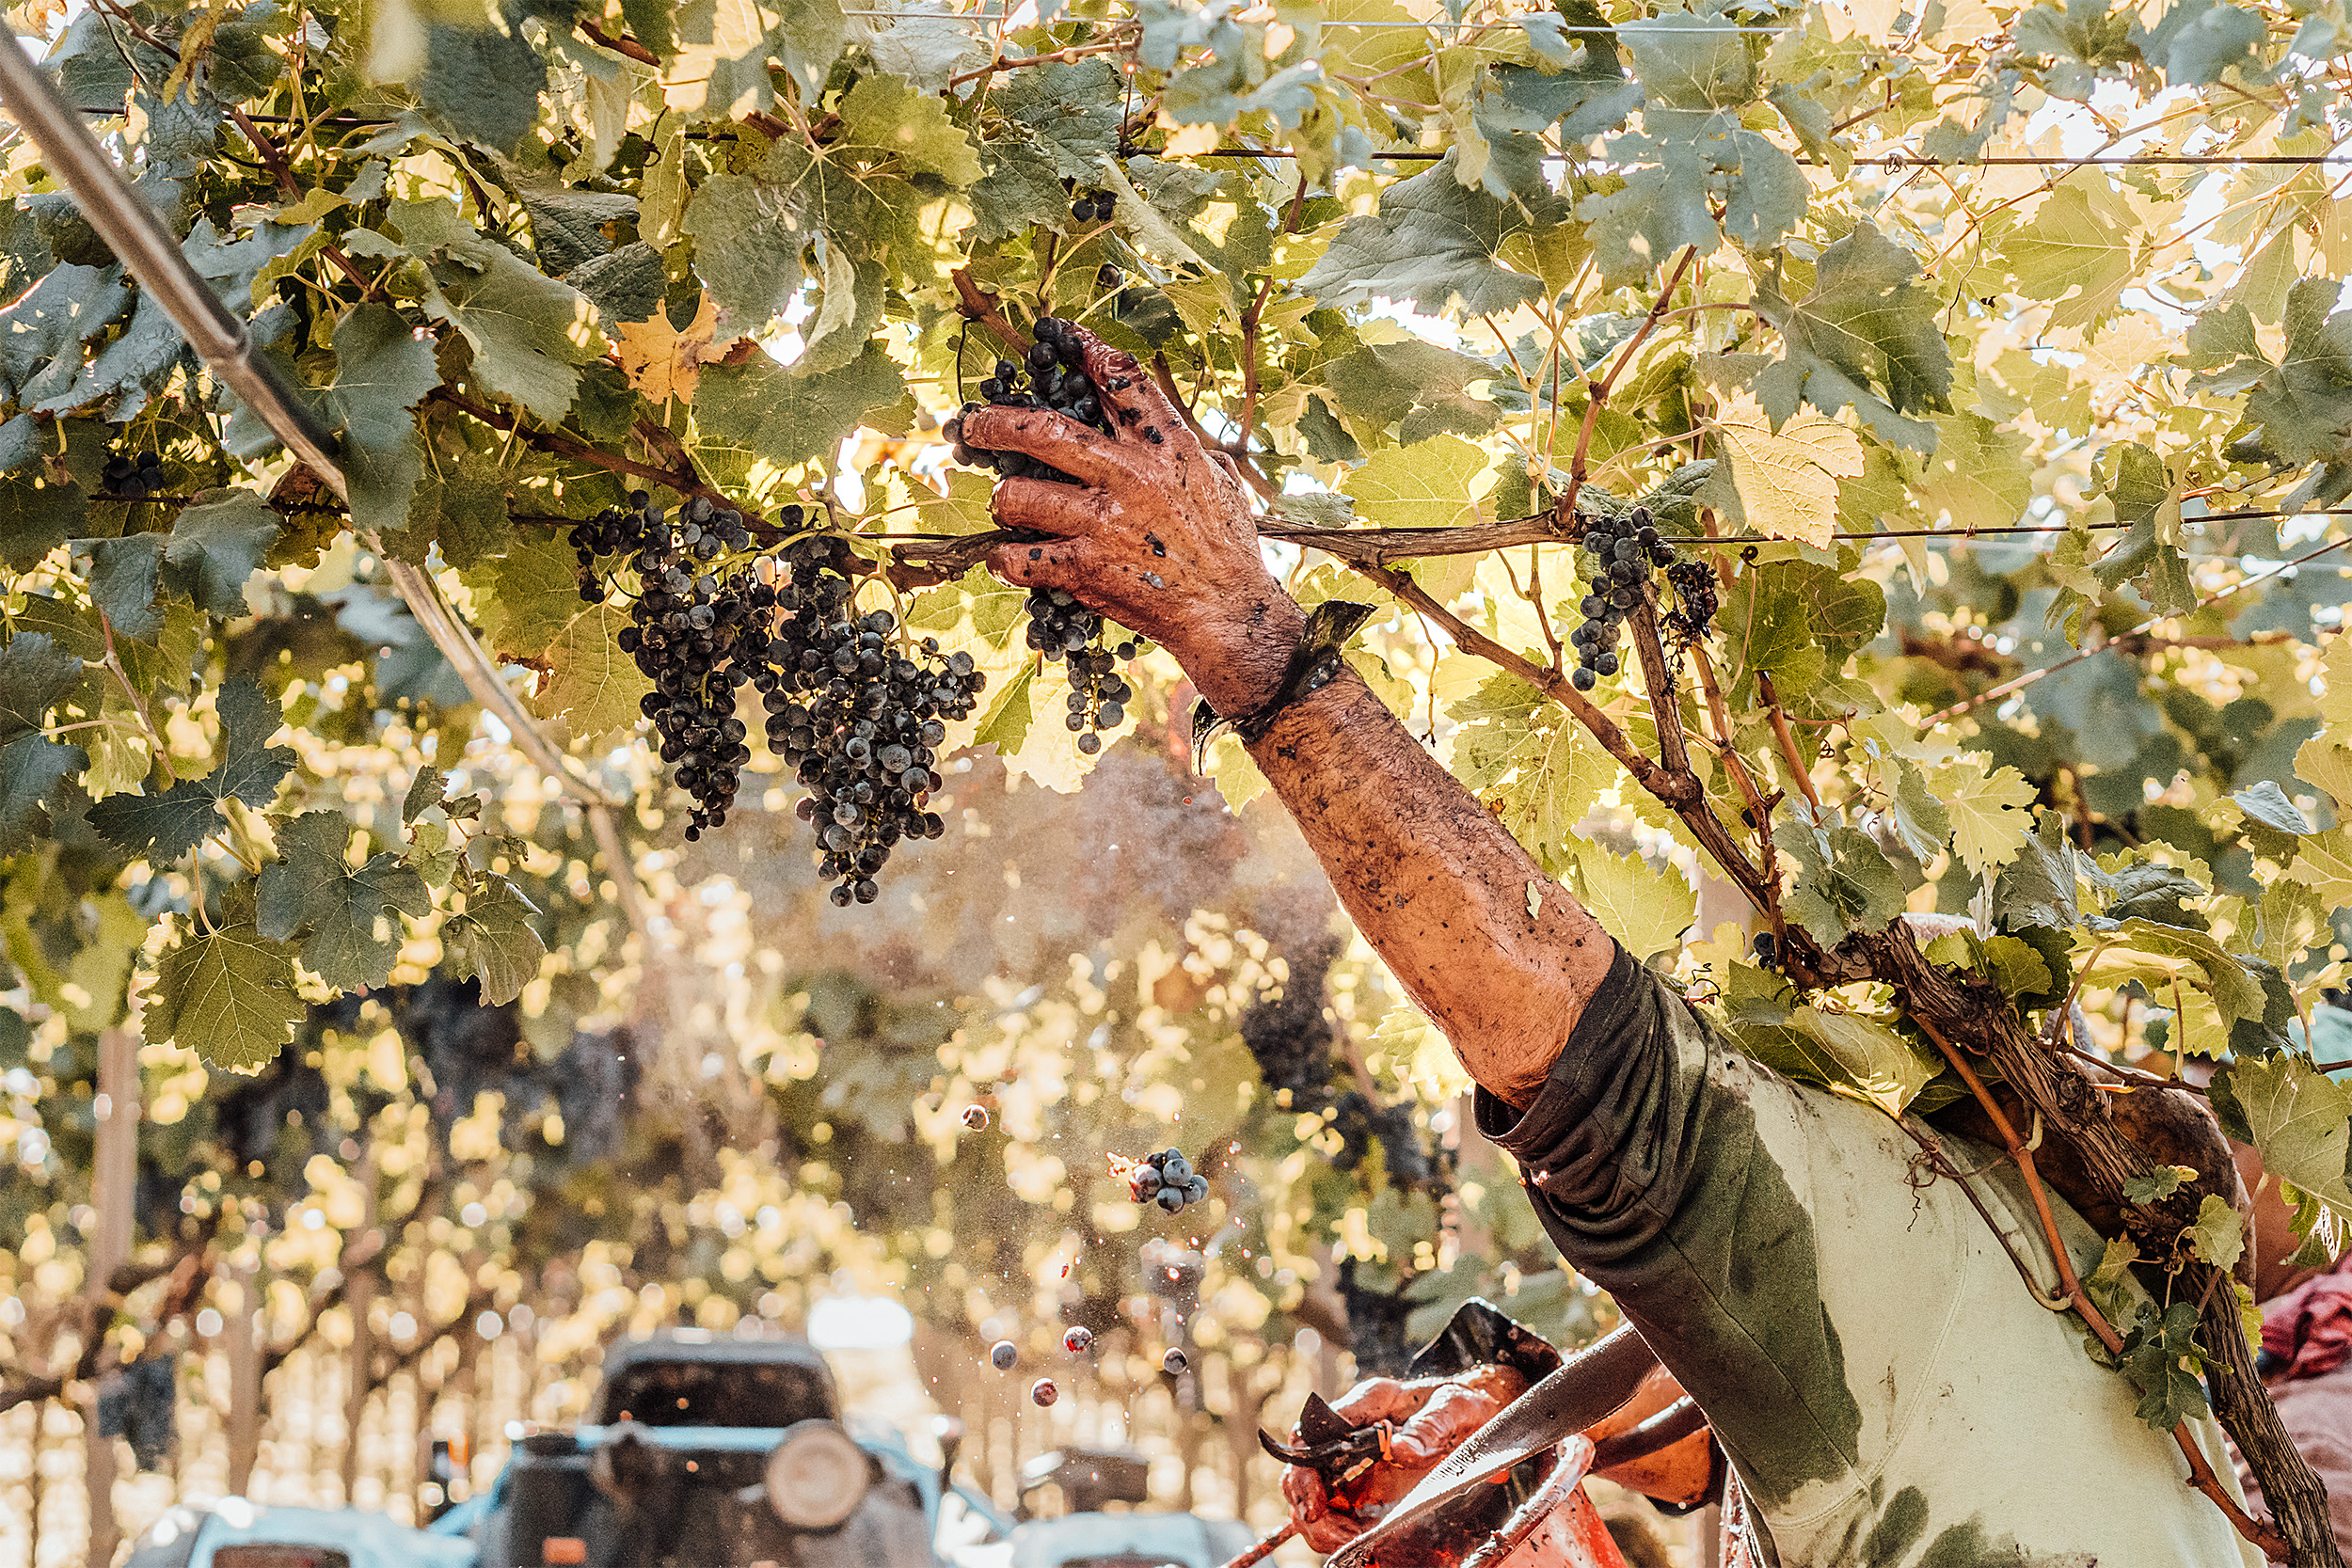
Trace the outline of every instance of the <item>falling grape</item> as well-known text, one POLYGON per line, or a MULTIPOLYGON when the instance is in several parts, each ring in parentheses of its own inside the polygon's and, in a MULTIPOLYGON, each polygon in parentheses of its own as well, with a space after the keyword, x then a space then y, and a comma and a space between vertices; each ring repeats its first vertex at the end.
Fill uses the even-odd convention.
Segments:
POLYGON ((1172 1376, 1185 1371, 1189 1361, 1182 1349, 1171 1347, 1165 1354, 1162 1359, 1163 1371, 1172 1376))
POLYGON ((1011 1340, 999 1340, 991 1349, 990 1359, 993 1367, 1000 1370, 1011 1370, 1018 1362, 1018 1349, 1011 1340))
POLYGON ((976 1132, 984 1131, 990 1124, 990 1114, 984 1106, 975 1103, 965 1107, 961 1114, 961 1123, 968 1130, 976 1132))
POLYGON ((1063 1338, 1064 1348, 1070 1354, 1074 1355, 1087 1354, 1093 1345, 1094 1336, 1090 1330, 1082 1325, 1073 1325, 1067 1330, 1063 1338))
POLYGON ((1058 1400, 1058 1389, 1052 1380, 1041 1378, 1032 1385, 1030 1397, 1034 1403, 1041 1407, 1050 1407, 1058 1400))

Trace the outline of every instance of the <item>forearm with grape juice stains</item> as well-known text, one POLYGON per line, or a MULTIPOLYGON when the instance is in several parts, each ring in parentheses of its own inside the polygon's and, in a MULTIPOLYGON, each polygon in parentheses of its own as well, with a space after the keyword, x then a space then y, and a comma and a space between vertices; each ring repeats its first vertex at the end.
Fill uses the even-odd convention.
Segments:
POLYGON ((1609 972, 1614 954, 1609 935, 1412 736, 1359 677, 1349 671, 1324 689, 1284 710, 1250 752, 1320 858, 1348 912, 1418 1006, 1440 1028, 1473 1079, 1521 1109, 1533 1102, 1588 1000, 1609 972), (1531 913, 1530 884, 1540 895, 1531 913))

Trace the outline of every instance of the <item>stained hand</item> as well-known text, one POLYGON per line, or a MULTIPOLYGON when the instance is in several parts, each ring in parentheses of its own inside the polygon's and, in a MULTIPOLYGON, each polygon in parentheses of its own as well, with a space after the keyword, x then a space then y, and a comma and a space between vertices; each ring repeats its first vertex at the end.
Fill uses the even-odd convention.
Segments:
POLYGON ((1329 1553, 1378 1521, 1394 1502, 1408 1494, 1426 1473, 1526 1388, 1525 1378, 1510 1368, 1489 1365, 1460 1377, 1403 1382, 1383 1378, 1366 1379, 1332 1404, 1335 1413, 1359 1428, 1384 1419, 1395 1424, 1387 1457, 1335 1498, 1313 1468, 1292 1465, 1283 1474, 1282 1491, 1302 1539, 1316 1551, 1329 1553))
POLYGON ((961 439, 974 448, 1022 452, 1077 479, 1077 485, 1033 478, 1008 478, 997 484, 992 509, 1001 525, 1047 536, 1035 543, 1002 546, 990 556, 991 568, 1014 585, 1064 589, 1085 605, 1167 647, 1215 707, 1228 715, 1256 706, 1277 687, 1305 618, 1263 565, 1246 488, 1227 453, 1207 450, 1134 356, 1074 326, 1066 329, 1082 344, 1083 368, 1114 431, 1107 436, 1053 410, 986 407, 964 416, 961 439))

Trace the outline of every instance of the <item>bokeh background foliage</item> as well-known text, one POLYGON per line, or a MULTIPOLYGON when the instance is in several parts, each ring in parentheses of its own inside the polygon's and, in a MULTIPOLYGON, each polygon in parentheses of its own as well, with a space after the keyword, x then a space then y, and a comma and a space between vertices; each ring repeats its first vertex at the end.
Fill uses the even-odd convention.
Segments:
MULTIPOLYGON (((1020 651, 1017 605, 955 543, 987 527, 983 479, 948 469, 938 426, 1037 314, 1073 316, 1141 356, 1251 476, 1295 593, 1377 604, 1357 664, 1554 874, 1777 1066, 1893 1106, 1949 1091, 1877 987, 1796 991, 1748 943, 1776 920, 1830 945, 1912 909, 1974 917, 1934 958, 1991 974, 2025 1014, 2082 1006, 2079 1044, 2127 1061, 2234 1050, 2233 1117, 2298 1191, 2315 1251, 2352 1210, 2330 997, 2352 929, 2352 660, 2341 640, 2352 435, 2344 8, 2186 1, 1528 8, 1499 0, 842 6, 834 1, 33 5, 8 12, 197 266, 339 436, 355 483, 344 511, 225 397, 14 133, 0 144, 0 1415, 94 1490, 88 1541, 152 1503, 97 1425, 102 1388, 227 1408, 220 1484, 251 1481, 265 1403, 344 1403, 321 1430, 352 1496, 360 1432, 478 1418, 470 1371, 500 1335, 505 1409, 561 1419, 607 1335, 667 1321, 799 1323, 822 1294, 895 1290, 948 1403, 974 1345, 1085 1321, 1137 1353, 1185 1335, 1208 1360, 1177 1387, 1107 1360, 1103 1410, 1163 1399, 1169 1445, 1225 1428, 1240 1503, 1248 1425, 1285 1381, 1377 1366, 1473 1289, 1572 1339, 1609 1310, 1554 1266, 1495 1155, 1463 1127, 1460 1070, 1354 936, 1233 742, 1189 776, 1181 672, 1152 655, 1121 743, 1080 759, 1020 651), (868 563, 862 597, 982 661, 992 700, 952 740, 946 841, 900 855, 870 911, 822 906, 784 778, 762 752, 728 827, 692 846, 642 741, 617 604, 582 604, 564 528, 642 487, 779 514, 801 503, 868 563), (1586 588, 1573 530, 1640 497, 1723 580, 1714 635, 1658 684, 1613 679, 1593 700, 1649 756, 1670 701, 1717 814, 1790 891, 1760 916, 1565 704, 1561 642, 1586 588), (1148 1225, 1104 1181, 1101 1154, 1182 1142, 1216 1186, 1204 1216, 1148 1225), (551 745, 482 714, 388 565, 425 571, 551 745), (1146 1237, 1199 1257, 1198 1301, 1171 1307, 1146 1237), (161 477, 127 486, 108 457, 147 452, 161 477)), ((2221 1216, 2182 1246, 2210 1261, 2236 1241, 2221 1216)))

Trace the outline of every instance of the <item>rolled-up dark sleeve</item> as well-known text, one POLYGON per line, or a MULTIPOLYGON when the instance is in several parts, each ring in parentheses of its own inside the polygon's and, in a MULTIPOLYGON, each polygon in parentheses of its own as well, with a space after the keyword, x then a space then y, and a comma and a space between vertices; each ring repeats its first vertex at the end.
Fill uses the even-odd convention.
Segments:
POLYGON ((1479 1130, 1517 1159, 1547 1226, 1570 1262, 1600 1266, 1624 1258, 1652 1242, 1679 1211, 1696 1164, 1708 1049, 1706 1032, 1688 1009, 1619 946, 1612 969, 1586 1006, 1534 1102, 1523 1113, 1481 1088, 1475 1101, 1479 1130))

